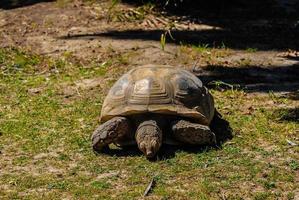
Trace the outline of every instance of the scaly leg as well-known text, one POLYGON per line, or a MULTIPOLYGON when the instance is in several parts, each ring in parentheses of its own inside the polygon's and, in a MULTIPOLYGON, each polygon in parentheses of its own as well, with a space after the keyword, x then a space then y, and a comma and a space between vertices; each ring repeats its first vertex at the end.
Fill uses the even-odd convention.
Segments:
POLYGON ((124 117, 115 117, 97 127, 96 129, 93 133, 91 138, 92 140, 92 146, 95 151, 100 151, 105 147, 114 142, 118 140, 127 134, 131 131, 131 128, 130 123, 128 119, 124 117))
POLYGON ((215 145, 216 143, 216 139, 215 135, 210 129, 208 126, 203 125, 196 123, 192 123, 188 121, 184 120, 177 120, 179 121, 174 121, 172 124, 172 128, 173 134, 175 139, 184 143, 192 144, 205 145, 215 145))

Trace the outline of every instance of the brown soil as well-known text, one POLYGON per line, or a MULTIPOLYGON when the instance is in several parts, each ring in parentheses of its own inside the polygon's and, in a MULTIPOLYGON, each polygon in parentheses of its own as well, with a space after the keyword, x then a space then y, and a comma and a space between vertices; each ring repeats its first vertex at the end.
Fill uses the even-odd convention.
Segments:
POLYGON ((0 47, 15 46, 28 49, 40 54, 57 57, 63 55, 67 52, 70 53, 83 63, 95 59, 100 62, 104 62, 104 55, 112 51, 122 55, 126 55, 130 66, 152 63, 163 64, 170 64, 191 69, 196 62, 195 72, 207 83, 213 81, 222 81, 233 85, 237 84, 254 91, 296 91, 299 87, 298 55, 295 37, 299 34, 292 29, 292 23, 286 20, 282 20, 274 22, 268 19, 239 20, 222 18, 218 20, 199 18, 202 20, 193 23, 190 19, 174 15, 163 15, 152 12, 145 13, 142 19, 132 19, 125 13, 134 13, 137 8, 132 5, 124 4, 118 5, 114 10, 109 12, 110 2, 106 0, 96 4, 90 4, 79 1, 68 3, 58 3, 63 1, 55 2, 42 2, 27 6, 5 10, 0 10, 0 47), (209 44, 209 47, 218 47, 223 42, 230 51, 221 56, 212 56, 212 62, 209 56, 211 52, 202 53, 200 56, 182 48, 181 41, 187 46, 202 44, 209 44), (175 40, 167 37, 165 50, 161 50, 160 37, 170 24, 176 24, 171 33, 175 40), (281 28, 277 30, 278 24, 281 28))

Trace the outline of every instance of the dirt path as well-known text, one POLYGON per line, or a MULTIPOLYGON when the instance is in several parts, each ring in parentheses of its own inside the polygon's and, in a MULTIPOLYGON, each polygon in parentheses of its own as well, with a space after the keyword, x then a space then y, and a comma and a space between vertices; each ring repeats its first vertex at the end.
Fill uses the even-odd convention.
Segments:
POLYGON ((287 45, 291 48, 293 43, 292 39, 296 34, 283 35, 283 31, 270 32, 276 27, 274 22, 265 20, 253 20, 245 22, 241 20, 234 26, 229 27, 228 24, 236 23, 236 20, 232 21, 224 19, 216 21, 221 26, 215 25, 214 20, 205 20, 195 23, 189 20, 172 16, 158 16, 147 7, 143 13, 136 7, 122 4, 115 7, 113 11, 109 11, 110 3, 105 1, 97 4, 89 4, 78 1, 71 3, 63 3, 59 1, 38 3, 33 5, 9 10, 0 10, 0 47, 16 46, 28 49, 40 54, 52 56, 61 56, 69 53, 83 63, 92 60, 105 63, 105 54, 112 52, 124 55, 131 66, 151 63, 168 64, 190 68, 197 62, 196 73, 205 80, 209 81, 217 79, 232 84, 250 85, 253 90, 266 91, 293 91, 299 88, 299 81, 295 78, 299 76, 298 63, 298 51, 288 50, 287 45), (171 33, 175 40, 172 40, 168 33, 165 50, 161 48, 160 38, 169 25, 174 23, 176 24, 171 33), (245 34, 249 29, 252 33, 245 34), (204 69, 205 66, 213 66, 204 69), (282 82, 283 87, 279 88, 282 82))

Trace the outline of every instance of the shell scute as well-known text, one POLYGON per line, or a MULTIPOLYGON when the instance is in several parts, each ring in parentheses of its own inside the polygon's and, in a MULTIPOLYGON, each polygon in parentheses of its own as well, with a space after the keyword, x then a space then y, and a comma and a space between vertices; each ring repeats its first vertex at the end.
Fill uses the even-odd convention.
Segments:
POLYGON ((115 116, 124 116, 150 112, 171 115, 180 115, 180 116, 192 118, 203 124, 209 124, 214 114, 214 102, 212 96, 197 77, 188 71, 170 66, 152 65, 147 65, 136 68, 128 72, 119 79, 110 90, 103 104, 101 115, 101 120, 106 121, 115 116))

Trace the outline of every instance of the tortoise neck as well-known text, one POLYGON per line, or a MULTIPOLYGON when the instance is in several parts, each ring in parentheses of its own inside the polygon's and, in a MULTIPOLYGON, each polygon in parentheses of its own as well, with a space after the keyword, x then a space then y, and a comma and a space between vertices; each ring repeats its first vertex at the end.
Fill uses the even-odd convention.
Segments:
POLYGON ((153 114, 149 113, 147 114, 137 115, 133 117, 133 119, 135 123, 136 127, 137 127, 144 122, 152 120, 154 120, 158 126, 162 129, 166 126, 169 121, 167 116, 159 114, 153 114))

